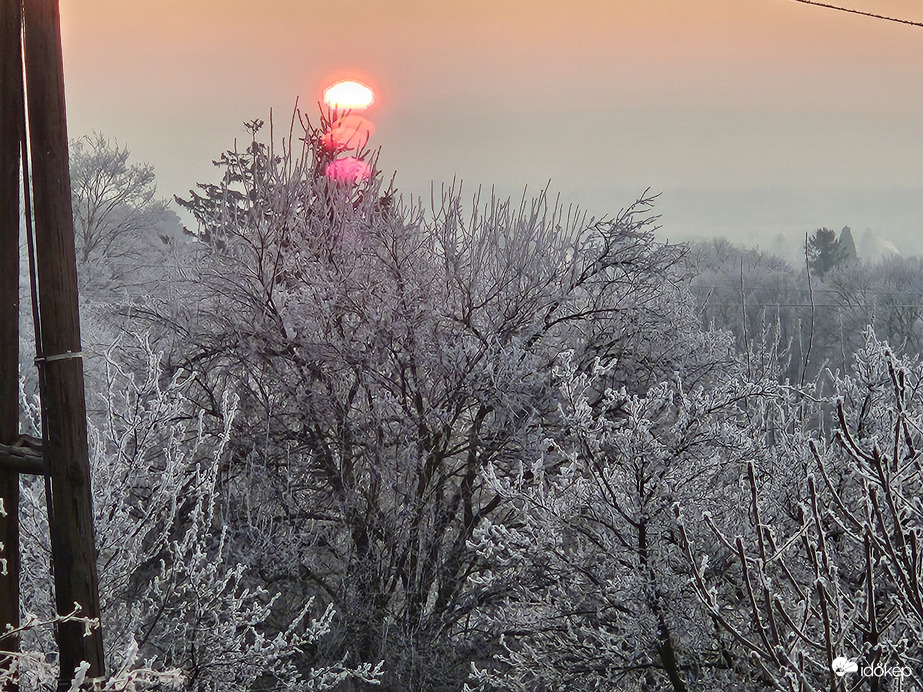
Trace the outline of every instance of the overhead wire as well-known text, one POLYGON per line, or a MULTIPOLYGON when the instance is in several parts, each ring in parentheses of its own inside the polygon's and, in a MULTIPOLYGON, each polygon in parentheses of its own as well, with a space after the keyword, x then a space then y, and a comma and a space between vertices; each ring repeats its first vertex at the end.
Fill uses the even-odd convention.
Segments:
POLYGON ((904 19, 840 6, 817 1, 818 0, 794 0, 795 2, 863 16, 886 21, 919 27, 923 27, 923 22, 904 19))

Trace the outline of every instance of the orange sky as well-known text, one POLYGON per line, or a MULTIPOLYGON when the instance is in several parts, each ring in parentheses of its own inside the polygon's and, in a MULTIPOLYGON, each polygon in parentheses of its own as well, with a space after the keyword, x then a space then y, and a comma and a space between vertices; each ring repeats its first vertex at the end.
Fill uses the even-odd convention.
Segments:
MULTIPOLYGON (((183 191, 214 174, 210 161, 242 135, 241 121, 267 116, 270 107, 286 123, 296 97, 309 106, 332 77, 364 75, 378 87, 378 103, 372 113, 383 168, 398 171, 398 185, 414 194, 427 190, 429 181, 461 177, 472 184, 498 184, 503 191, 553 182, 553 187, 596 213, 617 211, 625 203, 624 190, 779 186, 872 188, 923 185, 923 30, 778 0, 357 0, 341 3, 298 0, 61 0, 71 136, 97 129, 128 144, 138 157, 155 165, 163 195, 183 191)), ((923 4, 917 0, 852 0, 849 6, 923 21, 923 4)))

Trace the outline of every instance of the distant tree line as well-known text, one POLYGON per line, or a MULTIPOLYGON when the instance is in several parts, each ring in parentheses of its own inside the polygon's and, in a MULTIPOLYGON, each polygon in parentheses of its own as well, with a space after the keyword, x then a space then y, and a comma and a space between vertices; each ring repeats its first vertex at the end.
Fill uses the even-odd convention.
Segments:
POLYGON ((869 325, 880 338, 906 354, 919 354, 923 349, 923 262, 918 258, 893 255, 874 261, 858 259, 848 226, 838 234, 823 227, 807 238, 806 259, 800 266, 770 253, 739 247, 721 239, 692 243, 686 260, 702 324, 718 326, 734 334, 737 346, 744 350, 770 333, 775 334, 785 361, 782 372, 792 382, 825 379, 825 370, 848 372, 854 353, 864 344, 863 329, 869 325))

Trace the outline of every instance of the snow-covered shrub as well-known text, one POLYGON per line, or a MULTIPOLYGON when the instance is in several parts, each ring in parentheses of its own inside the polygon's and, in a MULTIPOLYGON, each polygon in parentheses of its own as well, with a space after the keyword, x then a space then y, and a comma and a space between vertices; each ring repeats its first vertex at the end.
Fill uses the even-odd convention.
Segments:
MULTIPOLYGON (((250 557, 237 554, 227 540, 228 497, 222 487, 231 472, 228 447, 237 411, 237 396, 225 390, 210 416, 189 398, 190 376, 165 377, 159 356, 145 342, 126 335, 107 355, 107 391, 100 396, 101 419, 90 421, 89 431, 103 633, 108 653, 109 689, 133 689, 132 684, 177 682, 186 690, 221 691, 261 689, 324 690, 353 677, 374 682, 381 671, 370 665, 352 668, 342 665, 311 667, 303 653, 330 631, 334 613, 330 607, 315 609, 308 600, 287 612, 283 624, 272 619, 278 594, 271 594, 248 568, 250 557), (122 347, 148 354, 146 366, 131 373, 118 359, 122 347)), ((24 610, 31 613, 53 614, 44 491, 41 479, 24 480, 21 502, 24 610)), ((54 659, 55 647, 50 627, 28 626, 22 634, 22 680, 41 682, 48 676, 44 661, 54 659)))
MULTIPOLYGON (((728 359, 723 370, 688 388, 679 375, 640 394, 606 386, 610 367, 600 362, 591 373, 579 372, 567 357, 558 366, 567 433, 549 441, 545 455, 523 463, 518 477, 511 481, 487 470, 490 485, 517 508, 514 520, 501 524, 484 523, 472 541, 491 571, 473 578, 485 586, 507 583, 513 587, 490 615, 491 626, 504 634, 503 649, 492 661, 475 663, 471 684, 486 690, 624 690, 721 688, 736 677, 713 653, 719 647, 713 627, 691 588, 675 514, 677 506, 698 516, 704 513, 737 516, 736 506, 728 503, 742 461, 762 452, 750 433, 750 422, 778 388, 770 378, 750 379, 744 366, 728 359)), ((690 359, 702 358, 709 350, 727 353, 725 336, 714 334, 689 353, 690 359)))
MULTIPOLYGON (((901 360, 869 330, 851 372, 835 379, 836 398, 830 402, 837 424, 831 440, 816 432, 811 439, 782 429, 772 452, 791 469, 788 487, 780 487, 759 462, 747 465, 746 521, 736 526, 708 521, 725 561, 722 570, 713 569, 714 550, 702 550, 703 543, 684 537, 694 575, 694 586, 715 624, 727 635, 727 655, 738 669, 748 669, 761 688, 797 691, 847 689, 913 689, 921 685, 923 626, 923 504, 923 470, 920 463, 923 404, 920 385, 923 369, 917 359, 901 360)), ((791 408, 786 419, 796 421, 804 403, 792 396, 780 404, 791 408)), ((697 519, 686 513, 682 526, 691 526, 697 519)))

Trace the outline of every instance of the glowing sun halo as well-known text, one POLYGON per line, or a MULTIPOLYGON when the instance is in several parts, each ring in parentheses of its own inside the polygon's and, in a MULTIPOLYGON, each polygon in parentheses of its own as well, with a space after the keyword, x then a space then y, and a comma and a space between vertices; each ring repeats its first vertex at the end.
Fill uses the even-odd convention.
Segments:
POLYGON ((324 91, 323 102, 333 109, 348 109, 361 110, 369 107, 374 101, 374 94, 371 88, 361 83, 354 81, 341 81, 330 86, 324 91))

